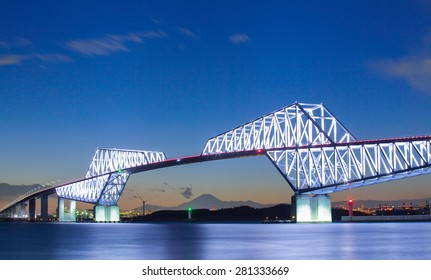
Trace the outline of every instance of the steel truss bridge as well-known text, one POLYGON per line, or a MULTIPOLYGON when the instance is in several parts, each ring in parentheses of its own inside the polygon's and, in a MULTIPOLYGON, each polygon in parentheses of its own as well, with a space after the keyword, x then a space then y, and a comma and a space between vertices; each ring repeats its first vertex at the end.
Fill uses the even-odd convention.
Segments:
POLYGON ((330 200, 328 194, 349 189, 430 173, 431 157, 431 136, 424 136, 368 140, 358 140, 347 130, 323 104, 311 104, 295 103, 211 138, 207 142, 202 152, 198 155, 168 159, 163 152, 115 149, 97 149, 85 177, 70 183, 39 189, 21 196, 1 209, 0 213, 10 213, 12 209, 25 201, 30 201, 30 209, 34 198, 43 197, 56 193, 59 198, 95 204, 96 221, 119 220, 117 203, 130 176, 135 173, 179 165, 225 159, 252 156, 266 156, 273 164, 284 178, 295 194, 292 201, 293 214, 298 222, 319 221, 330 221, 330 200))

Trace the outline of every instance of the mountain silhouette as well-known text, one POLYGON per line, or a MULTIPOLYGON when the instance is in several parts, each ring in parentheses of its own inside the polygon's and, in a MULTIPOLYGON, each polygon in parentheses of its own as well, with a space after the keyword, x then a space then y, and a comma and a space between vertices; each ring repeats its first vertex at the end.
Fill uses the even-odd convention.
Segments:
POLYGON ((173 208, 175 210, 180 210, 187 209, 190 207, 194 209, 217 209, 230 208, 242 206, 249 206, 255 208, 260 208, 272 206, 275 204, 262 204, 248 200, 249 201, 223 201, 213 195, 209 194, 204 194, 188 202, 179 205, 173 208))
MULTIPOLYGON (((166 207, 154 205, 146 205, 146 210, 184 210, 189 208, 196 209, 220 209, 237 207, 242 206, 248 206, 254 208, 263 208, 273 206, 276 204, 262 204, 248 200, 249 201, 224 201, 218 198, 211 194, 204 194, 188 202, 179 205, 174 207, 166 207)), ((136 211, 142 211, 142 206, 134 209, 136 211)))

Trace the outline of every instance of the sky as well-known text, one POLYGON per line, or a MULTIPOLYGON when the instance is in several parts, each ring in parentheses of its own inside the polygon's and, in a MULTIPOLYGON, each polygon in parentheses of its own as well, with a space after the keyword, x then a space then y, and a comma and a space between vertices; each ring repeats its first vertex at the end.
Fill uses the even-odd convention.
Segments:
MULTIPOLYGON (((17 1, 0 1, 0 182, 15 185, 39 183, 66 182, 83 178, 97 147, 163 151, 168 158, 200 154, 207 139, 295 102, 322 103, 359 139, 369 139, 431 134, 431 1, 188 1, 17 1)), ((265 156, 212 162, 133 174, 119 203, 125 207, 140 206, 137 193, 153 204, 173 206, 209 192, 224 200, 252 200, 263 203, 288 203, 293 192, 265 156)), ((334 194, 332 199, 398 199, 431 196, 430 175, 334 194)))

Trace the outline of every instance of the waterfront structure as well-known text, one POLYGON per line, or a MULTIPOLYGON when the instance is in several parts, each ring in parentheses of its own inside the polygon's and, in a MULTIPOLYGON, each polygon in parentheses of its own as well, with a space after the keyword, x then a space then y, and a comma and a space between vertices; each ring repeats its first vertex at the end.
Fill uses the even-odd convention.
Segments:
POLYGON ((0 210, 5 215, 13 213, 18 205, 29 200, 29 218, 34 217, 35 198, 41 197, 42 209, 42 218, 47 207, 47 195, 56 193, 59 198, 59 215, 61 221, 74 220, 73 214, 69 215, 61 214, 62 200, 81 201, 94 204, 95 221, 119 221, 119 210, 117 203, 131 174, 161 168, 185 164, 249 156, 267 156, 293 190, 292 203, 293 219, 297 222, 328 222, 332 221, 330 193, 408 177, 430 173, 431 157, 431 136, 366 140, 357 140, 323 104, 305 104, 297 102, 209 139, 200 155, 167 159, 164 153, 145 151, 113 149, 97 149, 89 168, 84 178, 73 182, 39 190, 22 196, 0 210))

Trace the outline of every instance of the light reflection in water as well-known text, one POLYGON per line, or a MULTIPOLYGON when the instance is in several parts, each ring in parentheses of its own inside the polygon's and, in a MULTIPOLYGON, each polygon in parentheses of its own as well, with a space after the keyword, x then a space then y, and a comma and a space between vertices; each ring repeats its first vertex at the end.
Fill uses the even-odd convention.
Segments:
POLYGON ((12 223, 0 223, 0 259, 100 259, 128 259, 132 260, 145 259, 246 259, 325 259, 329 260, 342 259, 350 260, 407 259, 431 259, 431 241, 429 237, 431 222, 415 223, 311 224, 263 224, 177 223, 110 224, 12 223))

